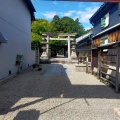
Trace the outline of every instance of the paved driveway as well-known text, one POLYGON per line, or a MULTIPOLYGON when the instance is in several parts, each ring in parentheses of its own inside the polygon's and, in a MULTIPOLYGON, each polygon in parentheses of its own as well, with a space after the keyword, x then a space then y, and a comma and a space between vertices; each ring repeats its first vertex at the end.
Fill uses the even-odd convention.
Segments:
POLYGON ((1 84, 0 85, 0 120, 115 120, 114 112, 114 108, 120 108, 120 94, 118 94, 114 93, 114 89, 111 88, 107 86, 102 83, 97 79, 93 75, 75 71, 74 65, 68 64, 50 64, 48 65, 43 65, 43 70, 41 71, 34 70, 30 68, 22 73, 15 76, 7 80, 8 81, 1 84))

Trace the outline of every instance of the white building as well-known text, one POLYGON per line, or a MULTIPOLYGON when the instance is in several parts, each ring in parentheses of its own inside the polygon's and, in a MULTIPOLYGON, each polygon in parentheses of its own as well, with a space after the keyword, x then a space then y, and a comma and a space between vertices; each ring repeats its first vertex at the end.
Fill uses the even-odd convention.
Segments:
POLYGON ((7 38, 7 42, 5 43, 0 42, 0 80, 12 74, 16 73, 18 68, 17 67, 15 64, 16 64, 16 56, 19 55, 23 55, 24 58, 23 63, 23 67, 22 69, 26 68, 31 65, 35 63, 35 52, 31 50, 31 20, 35 19, 34 18, 34 14, 35 10, 30 0, 0 0, 0 33, 6 37, 7 38))

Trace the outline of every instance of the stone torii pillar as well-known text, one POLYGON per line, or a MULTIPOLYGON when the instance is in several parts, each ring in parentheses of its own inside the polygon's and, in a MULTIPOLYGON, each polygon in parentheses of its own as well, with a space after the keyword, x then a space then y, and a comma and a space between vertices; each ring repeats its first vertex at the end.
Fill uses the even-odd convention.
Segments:
POLYGON ((68 57, 70 60, 70 36, 68 36, 68 57))
POLYGON ((48 58, 49 56, 49 43, 50 37, 51 36, 47 35, 47 42, 46 51, 48 58))

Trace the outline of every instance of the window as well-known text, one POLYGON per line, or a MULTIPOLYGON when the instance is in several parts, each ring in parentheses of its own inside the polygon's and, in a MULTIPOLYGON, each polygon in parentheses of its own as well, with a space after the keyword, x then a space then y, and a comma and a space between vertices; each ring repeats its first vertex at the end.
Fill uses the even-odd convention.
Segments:
POLYGON ((101 45, 110 43, 109 42, 109 37, 107 36, 102 38, 101 37, 100 44, 101 45))
POLYGON ((108 13, 102 18, 101 19, 101 28, 104 28, 108 26, 109 24, 109 13, 108 13))
POLYGON ((105 18, 101 18, 101 27, 103 28, 105 25, 105 18))

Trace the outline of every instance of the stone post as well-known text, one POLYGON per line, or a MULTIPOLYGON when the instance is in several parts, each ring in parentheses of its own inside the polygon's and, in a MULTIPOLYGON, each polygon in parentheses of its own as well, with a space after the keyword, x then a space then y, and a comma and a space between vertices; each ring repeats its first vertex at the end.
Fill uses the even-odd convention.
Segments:
POLYGON ((49 42, 50 38, 51 37, 47 36, 47 43, 46 47, 47 47, 46 51, 48 58, 49 56, 49 42))
POLYGON ((77 60, 76 49, 76 43, 75 39, 74 39, 71 44, 72 45, 71 52, 72 50, 71 56, 71 60, 75 60, 76 61, 77 60))
POLYGON ((68 57, 70 60, 70 36, 68 36, 68 57))

